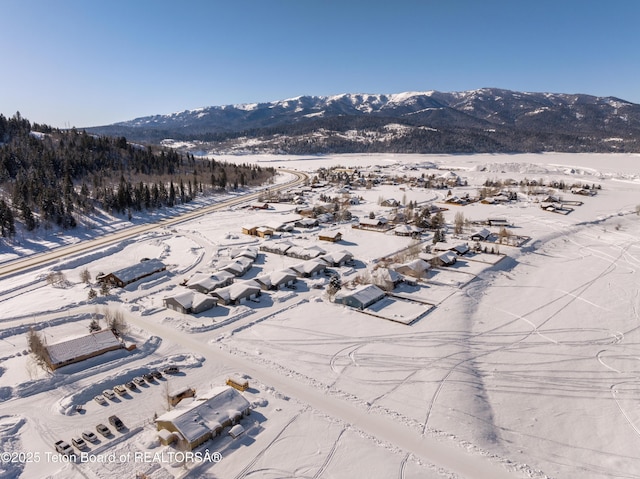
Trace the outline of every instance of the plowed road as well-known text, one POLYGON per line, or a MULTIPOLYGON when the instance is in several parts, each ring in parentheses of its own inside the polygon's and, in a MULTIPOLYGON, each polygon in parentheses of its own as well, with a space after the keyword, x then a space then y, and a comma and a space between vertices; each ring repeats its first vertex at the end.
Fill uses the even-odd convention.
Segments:
MULTIPOLYGON (((0 278, 25 271, 32 267, 41 266, 52 261, 68 256, 100 247, 106 246, 141 234, 152 230, 177 224, 209 213, 250 202, 256 200, 264 191, 258 191, 195 210, 181 215, 142 225, 131 227, 121 231, 71 245, 57 248, 48 252, 37 254, 7 263, 0 266, 0 278)), ((279 169, 278 171, 295 175, 295 180, 272 187, 269 191, 284 191, 302 185, 308 177, 306 174, 291 170, 279 169)))

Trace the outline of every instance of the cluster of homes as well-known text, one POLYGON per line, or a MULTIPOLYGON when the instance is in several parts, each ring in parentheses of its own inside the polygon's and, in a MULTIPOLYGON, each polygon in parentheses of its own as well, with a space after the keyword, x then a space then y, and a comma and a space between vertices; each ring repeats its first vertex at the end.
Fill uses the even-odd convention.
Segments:
POLYGON ((264 244, 259 250, 284 255, 302 260, 301 262, 284 269, 274 271, 257 276, 249 280, 239 280, 252 266, 259 253, 257 247, 247 247, 233 253, 231 262, 213 274, 197 273, 182 284, 186 289, 163 299, 164 306, 175 311, 186 314, 197 314, 212 308, 217 305, 235 305, 258 298, 265 291, 273 291, 285 288, 293 288, 299 278, 311 278, 324 272, 329 267, 343 265, 353 260, 353 256, 346 251, 329 253, 319 247, 301 248, 287 241, 264 244))

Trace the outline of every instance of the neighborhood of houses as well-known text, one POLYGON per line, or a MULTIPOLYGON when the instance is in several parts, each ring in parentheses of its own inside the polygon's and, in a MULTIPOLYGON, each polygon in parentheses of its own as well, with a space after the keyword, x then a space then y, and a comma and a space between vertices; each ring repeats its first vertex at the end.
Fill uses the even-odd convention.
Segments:
MULTIPOLYGON (((371 317, 371 321, 386 320, 408 327, 426 317, 447 296, 438 290, 457 288, 475 279, 480 272, 499 263, 511 248, 517 248, 530 239, 513 233, 513 221, 502 214, 474 220, 461 219, 464 207, 472 204, 497 205, 518 202, 524 194, 515 191, 521 184, 486 185, 477 196, 469 195, 467 181, 451 171, 439 176, 407 179, 391 179, 347 169, 326 170, 315 178, 309 186, 289 194, 251 204, 247 207, 262 216, 246 215, 245 221, 261 218, 238 226, 238 234, 248 241, 227 250, 204 268, 178 279, 160 300, 167 313, 198 318, 213 308, 242 306, 250 308, 264 296, 286 291, 292 295, 315 289, 323 290, 325 300, 337 308, 346 308, 371 317), (350 206, 363 204, 356 188, 370 188, 385 181, 400 185, 403 180, 408 187, 448 190, 440 200, 415 203, 382 197, 371 212, 357 217, 350 213, 350 206), (410 242, 406 248, 365 262, 351 251, 350 235, 355 231, 391 245, 398 236, 410 242), (284 201, 296 206, 295 212, 268 215, 272 205, 284 201), (282 268, 262 269, 265 257, 286 259, 282 268), (467 188, 456 195, 458 187, 467 188), (312 201, 321 195, 323 201, 312 201)), ((243 433, 242 421, 251 411, 250 403, 243 395, 248 386, 243 377, 228 379, 227 384, 202 393, 191 387, 171 392, 172 409, 154 419, 159 439, 164 446, 175 445, 191 450, 220 435, 226 427, 234 439, 243 433)), ((47 345, 47 365, 53 370, 116 350, 134 348, 110 329, 47 345)), ((135 288, 161 274, 172 276, 170 265, 157 258, 145 258, 124 268, 100 274, 95 278, 107 288, 135 288)), ((528 198, 546 211, 568 215, 581 201, 566 200, 536 182, 526 184, 528 198)), ((575 195, 594 196, 596 187, 571 186, 570 192, 575 195)))

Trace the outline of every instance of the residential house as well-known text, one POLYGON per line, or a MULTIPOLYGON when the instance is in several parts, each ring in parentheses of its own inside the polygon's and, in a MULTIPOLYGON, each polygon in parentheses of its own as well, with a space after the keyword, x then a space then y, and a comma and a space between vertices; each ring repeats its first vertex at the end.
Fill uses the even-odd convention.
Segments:
POLYGON ((158 259, 148 259, 133 265, 108 274, 100 275, 96 280, 104 282, 120 287, 122 287, 159 272, 165 271, 166 267, 163 262, 158 259))
POLYGON ((395 264, 390 267, 395 271, 400 274, 413 277, 419 279, 424 277, 426 273, 431 267, 430 263, 422 259, 418 258, 408 262, 400 264, 395 264))
POLYGON ((235 283, 229 286, 212 291, 211 294, 214 298, 217 298, 219 302, 225 305, 235 305, 240 304, 249 300, 253 300, 261 295, 261 289, 259 284, 252 280, 235 283))
POLYGON ((474 241, 487 241, 491 235, 491 233, 488 229, 484 228, 483 228, 478 231, 477 231, 470 236, 470 239, 474 241))
POLYGON ((377 286, 372 284, 365 285, 362 285, 353 290, 342 289, 338 291, 334 297, 334 302, 338 304, 343 304, 350 307, 362 310, 370 306, 385 297, 385 292, 377 286))
POLYGON ((216 299, 205 294, 195 291, 186 291, 167 297, 163 299, 163 304, 166 308, 185 314, 197 314, 215 307, 217 303, 216 299))
POLYGON ((292 287, 297 281, 297 276, 295 272, 289 269, 286 269, 281 271, 277 271, 254 278, 254 281, 259 284, 262 290, 277 290, 286 287, 292 287))
POLYGON ((337 242, 341 241, 342 239, 342 233, 338 231, 326 231, 319 234, 318 239, 322 241, 337 242))
POLYGON ((313 259, 296 265, 291 267, 290 269, 293 270, 298 277, 310 278, 315 276, 326 270, 326 263, 318 259, 313 259))
POLYGON ((123 343, 118 339, 110 329, 106 329, 71 339, 52 344, 45 345, 46 352, 45 359, 49 367, 53 370, 71 364, 101 355, 107 352, 117 350, 125 347, 123 343))
POLYGON ((158 431, 162 430, 179 434, 182 439, 185 449, 192 450, 212 438, 219 435, 224 429, 239 423, 242 418, 250 414, 250 402, 244 398, 240 392, 230 386, 223 386, 201 395, 185 404, 186 400, 182 401, 178 406, 156 418, 155 423, 158 431))
POLYGON ((323 261, 329 266, 336 267, 340 267, 344 265, 353 261, 353 257, 352 253, 342 250, 344 251, 340 251, 326 254, 317 258, 323 261))
POLYGON ((211 274, 196 273, 190 278, 185 285, 187 288, 192 289, 201 293, 207 294, 216 289, 227 286, 233 283, 235 275, 227 271, 220 271, 210 275, 211 274))

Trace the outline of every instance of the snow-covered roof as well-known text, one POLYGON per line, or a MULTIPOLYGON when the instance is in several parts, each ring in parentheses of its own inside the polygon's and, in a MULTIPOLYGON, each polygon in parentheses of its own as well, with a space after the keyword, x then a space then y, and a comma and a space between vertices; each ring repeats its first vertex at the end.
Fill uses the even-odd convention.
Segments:
POLYGON ((296 265, 292 266, 291 265, 291 269, 298 273, 305 274, 305 275, 314 273, 321 270, 326 269, 326 264, 318 259, 312 259, 296 265))
POLYGON ((51 364, 55 365, 64 363, 83 356, 87 356, 112 349, 122 348, 122 344, 111 330, 103 330, 83 336, 53 344, 48 344, 46 347, 50 358, 51 364))
POLYGON ((180 433, 187 441, 192 442, 221 427, 223 423, 238 416, 250 406, 249 402, 235 389, 228 386, 213 389, 208 394, 200 395, 197 399, 183 406, 181 405, 157 418, 157 422, 171 422, 180 433))
POLYGON ((363 304, 368 304, 386 295, 378 286, 371 284, 366 285, 362 285, 353 290, 341 290, 335 295, 335 299, 343 299, 349 297, 353 298, 363 304))
POLYGON ((423 259, 418 258, 405 263, 393 265, 393 269, 397 271, 398 270, 403 270, 408 269, 417 273, 422 273, 430 269, 431 265, 423 259))
POLYGON ((165 298, 166 299, 172 299, 179 303, 184 309, 192 309, 196 310, 202 305, 209 302, 215 301, 212 297, 205 294, 190 290, 165 298))
POLYGON ((166 267, 163 262, 158 259, 151 259, 142 261, 136 264, 111 273, 125 283, 130 282, 156 272, 164 270, 166 267))
POLYGON ((219 271, 212 275, 203 273, 196 273, 190 278, 186 284, 186 287, 191 288, 198 286, 208 291, 210 291, 220 287, 228 282, 230 278, 236 278, 233 274, 227 271, 219 271))

